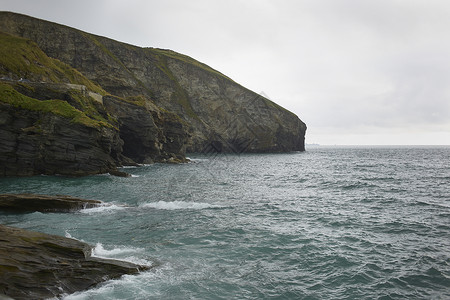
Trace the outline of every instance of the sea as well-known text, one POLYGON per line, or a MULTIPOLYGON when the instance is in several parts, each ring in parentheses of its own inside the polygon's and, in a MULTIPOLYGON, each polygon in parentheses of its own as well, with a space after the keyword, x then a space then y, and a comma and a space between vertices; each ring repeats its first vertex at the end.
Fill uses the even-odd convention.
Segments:
POLYGON ((306 151, 281 154, 231 154, 213 153, 189 156, 192 162, 184 164, 155 164, 121 169, 133 175, 127 178, 104 175, 82 177, 44 176, 0 179, 0 193, 14 193, 61 194, 105 201, 104 206, 67 214, 55 213, 0 214, 0 223, 36 231, 65 236, 90 243, 93 256, 124 260, 154 267, 148 271, 108 281, 92 289, 63 296, 64 300, 97 299, 450 299, 450 146, 396 146, 332 147, 309 147, 306 151))

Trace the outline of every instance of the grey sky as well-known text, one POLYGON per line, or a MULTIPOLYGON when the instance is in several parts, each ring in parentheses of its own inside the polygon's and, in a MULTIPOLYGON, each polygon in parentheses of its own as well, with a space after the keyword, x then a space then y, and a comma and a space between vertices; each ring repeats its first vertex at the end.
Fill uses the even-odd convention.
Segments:
POLYGON ((272 100, 294 112, 308 125, 307 143, 336 144, 450 144, 450 1, 446 0, 215 0, 168 0, 162 1, 140 0, 68 1, 0 0, 0 9, 18 12, 64 24, 131 44, 171 49, 186 54, 207 64, 257 93, 264 92, 272 100))

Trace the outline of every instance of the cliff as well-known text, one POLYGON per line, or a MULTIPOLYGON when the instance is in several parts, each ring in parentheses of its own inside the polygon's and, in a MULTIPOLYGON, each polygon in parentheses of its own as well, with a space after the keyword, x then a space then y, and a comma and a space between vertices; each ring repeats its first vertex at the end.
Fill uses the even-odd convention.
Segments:
POLYGON ((109 172, 114 173, 115 168, 119 165, 172 160, 180 162, 184 160, 183 148, 188 135, 183 121, 175 114, 164 110, 142 97, 134 97, 120 98, 109 94, 76 70, 58 60, 49 57, 32 41, 0 32, 0 176, 26 176, 38 174, 84 175, 109 172))
MULTIPOLYGON (((35 58, 8 57, 18 51, 12 51, 13 43, 4 50, 8 53, 0 66, 0 77, 16 81, 24 78, 32 82, 48 82, 81 85, 86 86, 87 98, 97 95, 96 103, 88 106, 96 108, 87 117, 102 116, 108 126, 97 126, 97 130, 109 131, 111 145, 101 146, 99 151, 106 154, 102 169, 125 163, 175 160, 183 162, 184 152, 272 152, 303 151, 306 126, 297 116, 265 98, 243 87, 212 68, 189 57, 170 50, 137 47, 94 35, 61 25, 10 12, 0 12, 0 31, 7 33, 9 38, 19 38, 36 52, 43 51, 38 57, 45 57, 45 62, 35 63, 35 58), (54 71, 41 71, 47 68, 54 71)), ((41 95, 27 93, 28 97, 43 99, 41 95)), ((86 108, 73 105, 77 109, 86 114, 86 108)), ((22 94, 27 89, 18 90, 15 84, 14 89, 22 94)), ((89 133, 94 140, 98 140, 94 133, 89 133)), ((28 123, 38 121, 33 117, 28 123)))

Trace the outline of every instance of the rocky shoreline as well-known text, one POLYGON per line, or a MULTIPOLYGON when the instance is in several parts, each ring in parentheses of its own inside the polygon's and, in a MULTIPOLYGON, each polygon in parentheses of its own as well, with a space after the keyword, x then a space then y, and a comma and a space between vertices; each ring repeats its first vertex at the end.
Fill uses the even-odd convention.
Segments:
MULTIPOLYGON (((104 281, 114 279, 126 274, 136 274, 151 267, 116 260, 91 257, 92 247, 84 242, 69 238, 0 225, 0 299, 46 299, 89 289, 104 281)), ((82 199, 68 196, 54 196, 27 194, 1 194, 0 199, 0 211, 15 212, 28 212, 32 211, 51 212, 68 212, 102 205, 102 201, 82 199)))
POLYGON ((73 197, 65 195, 58 195, 54 196, 30 194, 0 194, 0 211, 27 212, 31 212, 35 211, 42 212, 70 212, 88 208, 92 208, 100 206, 104 203, 97 200, 90 200, 73 197))

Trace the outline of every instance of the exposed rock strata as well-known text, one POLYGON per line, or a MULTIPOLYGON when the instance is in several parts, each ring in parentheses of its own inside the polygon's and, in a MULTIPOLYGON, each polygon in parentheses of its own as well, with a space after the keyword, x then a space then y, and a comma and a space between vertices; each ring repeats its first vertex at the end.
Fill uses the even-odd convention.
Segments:
POLYGON ((41 212, 71 212, 79 210, 101 206, 103 202, 96 200, 91 200, 85 199, 64 195, 60 195, 52 196, 48 195, 26 194, 0 194, 0 211, 25 212, 32 212, 36 211, 41 212))
POLYGON ((1 42, 9 46, 0 45, 0 70, 7 73, 0 80, 0 176, 25 176, 39 174, 86 175, 108 172, 115 175, 120 174, 115 170, 116 166, 171 160, 184 161, 184 146, 188 135, 184 123, 177 115, 161 109, 143 96, 124 99, 110 95, 102 96, 105 92, 74 69, 46 56, 33 42, 9 35, 0 32, 1 42), (37 80, 50 80, 52 82, 23 80, 22 76, 37 80))
POLYGON ((0 176, 26 176, 40 174, 82 175, 104 173, 116 168, 121 153, 122 142, 119 138, 119 133, 117 129, 109 127, 93 127, 78 123, 71 122, 71 120, 56 114, 19 108, 0 102, 0 176))
POLYGON ((125 274, 134 274, 149 268, 145 266, 141 266, 126 262, 91 257, 91 248, 88 244, 72 239, 14 228, 0 225, 0 298, 5 295, 14 299, 46 299, 85 290, 107 280, 117 278, 125 274))
POLYGON ((103 99, 105 109, 118 120, 118 125, 120 129, 120 138, 124 141, 123 150, 123 155, 138 163, 151 163, 154 161, 162 161, 177 157, 184 161, 184 145, 188 136, 184 122, 175 114, 160 109, 149 101, 140 101, 138 105, 132 101, 126 102, 116 97, 106 95, 103 99))
MULTIPOLYGON (((176 114, 189 125, 189 138, 187 139, 186 150, 194 152, 217 151, 238 152, 270 152, 303 151, 306 126, 297 116, 263 97, 246 89, 215 70, 191 58, 169 50, 136 47, 53 23, 11 13, 1 13, 0 30, 35 41, 48 56, 59 59, 78 70, 112 94, 121 97, 143 96, 166 110, 176 114)), ((146 141, 141 150, 149 148, 156 138, 152 138, 146 141)), ((143 157, 139 152, 136 156, 143 157)))

